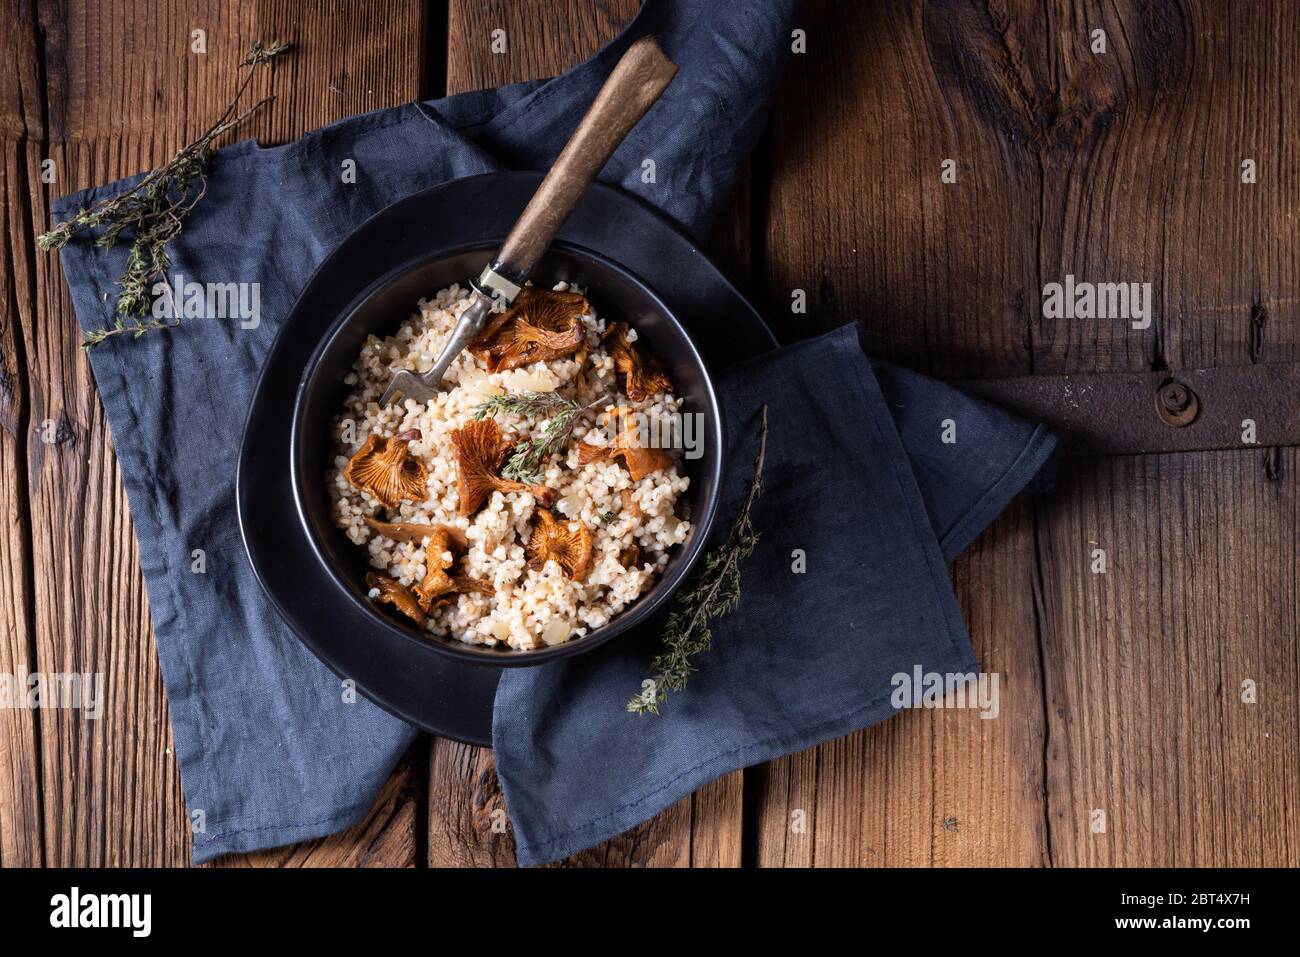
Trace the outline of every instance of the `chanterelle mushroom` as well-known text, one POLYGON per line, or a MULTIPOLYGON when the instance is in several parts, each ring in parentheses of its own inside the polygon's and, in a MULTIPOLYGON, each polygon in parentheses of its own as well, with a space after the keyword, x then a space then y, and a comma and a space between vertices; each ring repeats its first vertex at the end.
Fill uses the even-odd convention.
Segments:
POLYGON ((420 437, 419 430, 413 430, 387 439, 375 433, 370 435, 345 468, 344 476, 352 486, 373 496, 388 508, 395 508, 402 500, 423 501, 427 496, 427 468, 409 454, 409 442, 420 437))
POLYGON ((421 608, 427 612, 450 602, 450 594, 473 591, 491 597, 496 591, 490 582, 463 576, 449 575, 448 571, 457 561, 456 553, 464 550, 468 543, 460 531, 450 526, 431 526, 425 553, 426 576, 414 590, 421 608))
POLYGON ((490 372, 505 371, 539 361, 549 361, 574 353, 584 341, 584 328, 580 318, 591 311, 590 305, 584 296, 576 293, 548 291, 525 287, 519 294, 511 308, 495 317, 484 330, 468 347, 473 354, 485 361, 490 372))
POLYGON ((365 582, 368 589, 378 589, 379 593, 374 601, 389 604, 414 621, 422 628, 425 624, 425 616, 412 592, 396 580, 386 575, 372 572, 366 575, 365 582))
POLYGON ((396 542, 419 542, 432 536, 440 529, 452 537, 451 539, 462 551, 466 546, 465 537, 461 531, 445 524, 437 526, 413 522, 387 522, 366 515, 363 520, 375 532, 396 542))
POLYGON ((624 393, 633 401, 638 402, 651 395, 674 392, 672 382, 653 357, 638 350, 628 337, 628 325, 616 322, 609 325, 602 340, 614 362, 616 371, 625 377, 624 393))
POLYGON ((463 516, 473 515, 481 508, 493 490, 504 492, 527 491, 547 507, 554 502, 555 491, 543 485, 529 485, 500 477, 496 473, 512 445, 504 442, 499 425, 491 417, 473 421, 450 433, 457 461, 457 484, 459 496, 459 513, 463 516))
POLYGON ((671 456, 663 449, 648 447, 641 444, 641 430, 636 416, 624 407, 618 407, 616 414, 618 433, 613 443, 603 447, 584 442, 578 444, 580 464, 621 457, 633 481, 638 481, 656 470, 670 467, 673 463, 671 456))
POLYGON ((585 578, 591 562, 593 550, 592 535, 581 522, 557 522, 549 510, 543 508, 536 511, 537 520, 525 549, 528 568, 541 571, 548 560, 554 560, 566 576, 575 581, 580 581, 585 578))

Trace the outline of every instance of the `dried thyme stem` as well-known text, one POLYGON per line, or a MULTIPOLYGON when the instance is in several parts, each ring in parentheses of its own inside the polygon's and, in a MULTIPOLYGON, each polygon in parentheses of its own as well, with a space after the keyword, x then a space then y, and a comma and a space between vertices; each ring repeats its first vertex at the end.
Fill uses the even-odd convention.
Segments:
POLYGON ((166 245, 181 233, 184 219, 206 193, 206 170, 216 138, 236 127, 274 98, 269 96, 240 111, 239 104, 257 67, 289 49, 289 44, 276 41, 266 45, 257 40, 240 66, 247 67, 234 95, 221 115, 200 138, 182 148, 168 163, 149 172, 136 185, 115 196, 91 205, 37 237, 38 248, 47 251, 62 249, 73 237, 104 227, 93 243, 101 249, 112 248, 128 229, 131 239, 125 274, 118 280, 120 290, 116 303, 117 320, 112 328, 89 331, 82 342, 83 347, 92 347, 116 335, 131 333, 134 337, 178 325, 178 320, 163 321, 141 319, 149 312, 151 284, 160 278, 174 307, 176 300, 167 273, 171 261, 166 245))
POLYGON ((679 608, 671 614, 666 624, 663 637, 664 651, 653 659, 649 668, 653 676, 644 682, 642 692, 630 698, 626 707, 629 712, 659 714, 659 707, 666 701, 668 693, 683 690, 691 673, 695 670, 691 663, 692 656, 709 649, 711 640, 710 620, 729 614, 738 604, 741 597, 739 563, 753 552, 759 537, 751 522, 752 507, 762 491, 762 476, 766 452, 768 407, 764 405, 761 410, 758 450, 754 464, 754 472, 746 498, 723 544, 708 554, 702 569, 678 598, 679 608))

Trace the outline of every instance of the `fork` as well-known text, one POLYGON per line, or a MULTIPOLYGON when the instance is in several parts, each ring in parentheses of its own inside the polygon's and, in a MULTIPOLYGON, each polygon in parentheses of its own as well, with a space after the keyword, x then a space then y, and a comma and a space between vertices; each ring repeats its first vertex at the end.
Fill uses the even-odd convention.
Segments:
POLYGON ((383 406, 408 397, 422 404, 443 390, 442 380, 448 368, 467 345, 484 331, 496 297, 509 307, 523 288, 532 270, 580 199, 619 145, 659 97, 678 71, 652 37, 645 37, 632 44, 617 63, 582 120, 488 266, 470 283, 471 299, 430 371, 420 374, 401 369, 394 374, 380 401, 383 406))

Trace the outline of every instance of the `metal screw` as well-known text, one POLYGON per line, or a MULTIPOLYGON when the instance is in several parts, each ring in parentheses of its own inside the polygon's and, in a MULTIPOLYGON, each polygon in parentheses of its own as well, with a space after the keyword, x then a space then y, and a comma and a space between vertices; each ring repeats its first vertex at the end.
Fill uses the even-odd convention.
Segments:
POLYGON ((1155 408, 1162 421, 1173 427, 1185 427, 1193 423, 1199 414, 1199 398, 1191 388, 1170 378, 1160 386, 1155 397, 1155 408))

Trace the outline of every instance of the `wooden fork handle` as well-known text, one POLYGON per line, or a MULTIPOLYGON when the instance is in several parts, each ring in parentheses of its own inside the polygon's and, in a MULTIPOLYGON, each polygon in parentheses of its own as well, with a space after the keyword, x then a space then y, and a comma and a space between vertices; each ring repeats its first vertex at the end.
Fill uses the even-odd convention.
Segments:
POLYGON ((575 131, 504 242, 490 270, 520 286, 545 251, 580 198, 630 131, 651 107, 676 74, 678 68, 664 54, 653 37, 644 37, 631 45, 614 68, 575 131))

